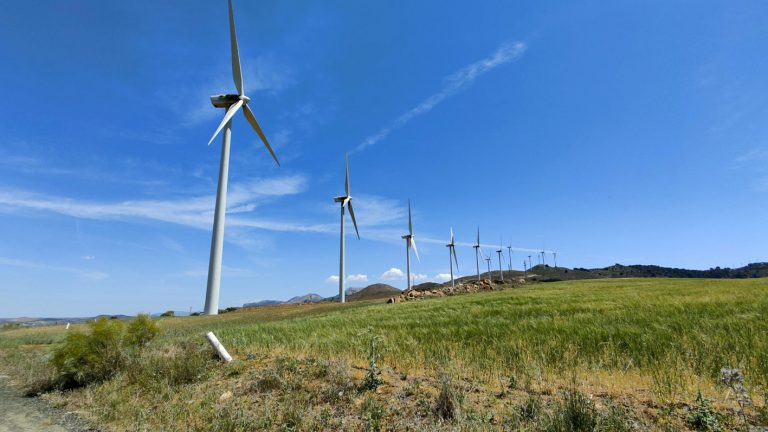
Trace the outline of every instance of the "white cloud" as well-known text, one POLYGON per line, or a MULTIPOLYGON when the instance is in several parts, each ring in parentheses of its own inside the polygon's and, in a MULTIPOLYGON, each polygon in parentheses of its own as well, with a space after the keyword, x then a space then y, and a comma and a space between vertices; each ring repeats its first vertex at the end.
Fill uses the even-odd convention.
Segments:
POLYGON ((97 271, 84 270, 72 267, 52 265, 10 258, 0 257, 0 266, 6 266, 11 267, 32 269, 45 270, 67 273, 78 275, 87 279, 96 280, 102 280, 109 277, 108 273, 97 271))
MULTIPOLYGON (((151 220, 183 225, 199 229, 210 230, 215 200, 214 195, 186 197, 162 200, 131 200, 115 202, 84 201, 8 189, 0 191, 0 209, 22 209, 52 212, 85 219, 104 220, 151 220)), ((331 232, 336 224, 308 224, 270 221, 243 215, 265 202, 280 196, 292 195, 302 192, 306 189, 306 179, 302 176, 297 175, 276 178, 258 179, 233 184, 228 194, 228 213, 227 226, 254 228, 276 231, 309 232, 331 232)))
POLYGON ((411 276, 411 280, 414 282, 421 281, 425 281, 429 279, 427 275, 423 274, 412 274, 411 276))
POLYGON ((346 279, 349 282, 354 282, 358 283, 363 282, 367 282, 368 280, 368 276, 364 274, 357 274, 355 275, 348 275, 346 279))
MULTIPOLYGON (((346 277, 346 282, 357 282, 355 283, 364 282, 368 282, 368 276, 364 274, 353 274, 346 277)), ((338 284, 339 280, 339 275, 332 275, 326 278, 325 282, 331 284, 338 284)))
POLYGON ((403 271, 397 268, 393 267, 383 273, 380 277, 380 279, 385 280, 403 280, 405 279, 405 275, 403 271))
POLYGON ((445 282, 450 281, 451 277, 452 276, 448 273, 441 273, 436 275, 435 274, 434 280, 437 282, 445 282))
POLYGON ((387 137, 389 133, 400 128, 413 119, 430 111, 441 102, 463 90, 470 85, 480 76, 500 66, 520 58, 527 48, 526 44, 520 41, 511 43, 504 43, 491 55, 474 63, 468 65, 444 79, 443 88, 438 92, 428 97, 415 107, 401 115, 388 126, 383 128, 377 133, 368 137, 356 147, 354 151, 359 151, 375 144, 387 137))

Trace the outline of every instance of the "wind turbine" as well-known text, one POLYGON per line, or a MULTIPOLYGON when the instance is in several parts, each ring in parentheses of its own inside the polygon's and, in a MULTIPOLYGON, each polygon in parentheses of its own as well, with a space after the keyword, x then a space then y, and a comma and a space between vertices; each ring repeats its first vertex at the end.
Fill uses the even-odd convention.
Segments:
POLYGON ((513 270, 512 257, 512 247, 511 242, 509 246, 507 246, 508 251, 509 265, 509 270, 511 271, 513 270))
POLYGON ((524 267, 524 281, 525 279, 526 277, 527 279, 527 273, 528 269, 526 261, 525 260, 523 261, 524 267))
POLYGON ((545 265, 546 265, 545 256, 545 250, 542 250, 541 252, 541 256, 542 264, 545 265))
POLYGON ((449 248, 449 260, 450 266, 451 284, 452 288, 455 288, 454 276, 453 271, 453 265, 455 261, 456 265, 457 273, 459 269, 457 259, 455 248, 455 244, 454 233, 451 227, 450 234, 450 243, 445 246, 449 248))
POLYGON ((479 262, 479 258, 482 253, 482 252, 480 248, 480 240, 479 227, 478 225, 477 236, 477 241, 475 245, 473 247, 475 250, 476 254, 477 280, 479 281, 481 280, 479 262))
POLYGON ((531 259, 532 255, 528 255, 528 262, 529 260, 528 268, 530 269, 532 268, 532 264, 531 259))
POLYGON ((503 274, 502 265, 503 243, 500 239, 500 248, 496 252, 498 255, 499 265, 499 269, 500 279, 503 284, 503 274))
POLYGON ((556 259, 557 255, 557 251, 553 251, 554 267, 557 268, 557 263, 556 259))
POLYGON ((360 239, 359 233, 352 205, 352 198, 350 194, 349 167, 348 160, 348 156, 345 155, 345 195, 336 197, 334 198, 334 202, 340 203, 341 211, 340 234, 340 259, 339 282, 339 298, 341 303, 345 303, 345 292, 344 288, 345 278, 345 245, 344 222, 344 213, 345 206, 349 208, 349 212, 356 231, 358 239, 360 239))
POLYGON ((400 237, 406 240, 407 269, 407 291, 411 289, 410 262, 410 248, 413 247, 417 260, 420 261, 417 249, 415 242, 413 233, 411 213, 410 200, 408 202, 408 221, 409 233, 400 237))
POLYGON ((231 94, 211 96, 211 101, 214 107, 226 109, 225 116, 209 141, 208 146, 223 129, 223 138, 212 237, 204 314, 214 315, 218 313, 221 272, 227 193, 232 118, 241 109, 250 125, 256 132, 279 167, 279 162, 267 139, 248 105, 250 99, 245 94, 244 85, 239 57, 232 2, 229 0, 228 7, 233 78, 238 94, 231 94))
POLYGON ((483 258, 487 261, 488 274, 489 280, 493 278, 492 277, 490 267, 490 263, 492 259, 490 255, 486 257, 483 258))

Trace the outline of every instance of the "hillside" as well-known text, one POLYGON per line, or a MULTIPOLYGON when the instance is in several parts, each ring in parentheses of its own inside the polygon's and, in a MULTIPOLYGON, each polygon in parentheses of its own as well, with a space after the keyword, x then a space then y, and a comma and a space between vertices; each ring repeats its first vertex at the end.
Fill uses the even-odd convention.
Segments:
POLYGON ((352 294, 347 296, 345 300, 352 301, 357 301, 378 299, 389 298, 400 294, 402 291, 387 284, 374 284, 355 292, 352 294))
MULTIPOLYGON (((768 279, 643 279, 588 280, 538 284, 513 289, 395 304, 356 302, 344 305, 328 302, 305 305, 278 305, 222 315, 161 319, 162 335, 145 349, 139 362, 131 362, 129 373, 117 373, 106 381, 55 395, 59 404, 93 418, 104 430, 177 430, 182 423, 190 430, 206 430, 214 421, 233 426, 230 430, 286 430, 286 423, 294 430, 586 430, 551 425, 575 410, 591 424, 603 425, 588 430, 692 431, 691 414, 705 410, 723 426, 719 430, 739 430, 744 422, 766 426, 766 405, 762 393, 754 393, 754 405, 741 417, 732 390, 720 383, 720 368, 738 367, 752 389, 768 388, 768 339, 755 336, 768 333, 768 322, 763 318, 768 306, 768 279), (229 365, 213 362, 202 334, 212 329, 236 360, 229 365), (369 359, 374 357, 377 382, 366 381, 372 367, 369 359)), ((37 385, 53 372, 45 362, 50 348, 58 346, 67 334, 61 326, 0 331, 0 373, 37 385)))

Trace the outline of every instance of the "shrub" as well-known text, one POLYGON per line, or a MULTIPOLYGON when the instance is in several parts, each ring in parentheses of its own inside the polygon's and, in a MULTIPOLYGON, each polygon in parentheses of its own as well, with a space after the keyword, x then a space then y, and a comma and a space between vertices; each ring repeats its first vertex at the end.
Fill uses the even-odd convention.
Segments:
POLYGON ((87 323, 90 330, 88 334, 77 331, 72 331, 67 334, 62 345, 55 348, 51 360, 57 374, 56 381, 60 387, 67 388, 87 385, 109 379, 125 368, 132 354, 138 353, 143 346, 156 336, 158 329, 147 315, 140 315, 129 324, 127 333, 123 321, 110 319, 103 317, 87 323))
POLYGON ((138 348, 142 348, 147 345, 150 341, 156 337, 159 332, 159 329, 156 323, 146 314, 139 314, 136 318, 129 323, 125 340, 125 343, 129 346, 138 348))
POLYGON ((110 378, 123 368, 126 360, 123 345, 124 324, 118 320, 112 320, 102 317, 94 321, 88 322, 91 332, 87 334, 77 331, 73 331, 67 334, 63 344, 53 351, 52 363, 56 369, 60 385, 66 388, 86 385, 95 382, 99 382, 110 378))
POLYGON ((171 310, 169 310, 159 315, 162 317, 173 317, 175 316, 175 312, 171 310))

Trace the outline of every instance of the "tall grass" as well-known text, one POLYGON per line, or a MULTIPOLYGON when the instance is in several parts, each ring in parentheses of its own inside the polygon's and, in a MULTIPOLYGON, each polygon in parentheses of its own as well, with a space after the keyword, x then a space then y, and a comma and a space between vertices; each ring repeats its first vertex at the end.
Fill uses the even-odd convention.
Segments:
MULTIPOLYGON (((589 425, 626 425, 622 409, 595 407, 578 392, 620 393, 628 397, 637 389, 662 403, 680 401, 693 404, 699 389, 717 389, 720 368, 740 368, 750 389, 768 389, 768 280, 616 279, 541 284, 503 291, 392 304, 365 302, 348 304, 284 305, 211 317, 168 318, 160 320, 161 333, 130 374, 81 391, 84 409, 98 410, 97 417, 112 425, 147 424, 161 428, 150 412, 162 412, 182 423, 203 425, 211 418, 255 428, 294 427, 311 430, 310 423, 336 430, 341 407, 349 404, 349 398, 359 398, 356 425, 374 430, 381 424, 404 426, 399 409, 389 408, 388 392, 398 392, 397 400, 426 427, 442 428, 423 419, 438 406, 463 407, 458 413, 463 425, 495 421, 499 415, 481 410, 509 397, 508 408, 517 425, 542 422, 554 430, 577 421, 589 425), (211 361, 185 345, 212 330, 238 361, 214 374, 203 373, 211 361), (353 397, 371 364, 372 339, 376 341, 376 368, 384 371, 384 394, 368 391, 353 397), (500 386, 503 391, 489 402, 473 391, 454 401, 441 383, 447 372, 459 391, 500 386), (229 387, 243 398, 259 399, 258 415, 244 408, 237 399, 220 399, 229 387), (573 398, 543 403, 544 398, 559 398, 565 388, 573 398), (194 353, 198 363, 186 368, 184 359, 194 353), (312 414, 311 421, 296 416, 305 411, 312 414), (191 407, 203 413, 189 418, 191 407), (588 383, 588 388, 576 388, 579 381, 588 383)), ((15 329, 0 333, 0 357, 27 351, 62 340, 62 329, 15 329)))

